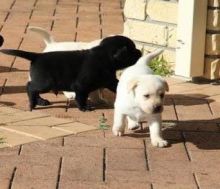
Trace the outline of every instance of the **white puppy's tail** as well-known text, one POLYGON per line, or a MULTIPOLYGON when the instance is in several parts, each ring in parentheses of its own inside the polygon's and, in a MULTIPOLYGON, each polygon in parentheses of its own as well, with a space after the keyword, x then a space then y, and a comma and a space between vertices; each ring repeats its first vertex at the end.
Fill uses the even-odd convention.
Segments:
POLYGON ((28 29, 29 30, 33 32, 35 32, 41 35, 42 36, 44 41, 47 45, 55 42, 53 38, 49 33, 47 33, 49 32, 44 29, 39 27, 29 26, 28 29))
POLYGON ((144 64, 148 65, 152 59, 156 57, 161 54, 164 50, 164 48, 159 48, 161 49, 158 49, 141 57, 136 64, 144 64))

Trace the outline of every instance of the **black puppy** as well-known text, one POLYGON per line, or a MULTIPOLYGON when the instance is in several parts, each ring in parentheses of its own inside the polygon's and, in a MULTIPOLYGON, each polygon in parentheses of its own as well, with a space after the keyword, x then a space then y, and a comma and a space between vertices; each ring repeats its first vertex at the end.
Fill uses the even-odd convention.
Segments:
POLYGON ((141 55, 140 51, 136 49, 134 43, 129 38, 122 36, 113 36, 103 39, 99 46, 98 46, 88 50, 72 51, 62 51, 42 53, 26 52, 27 51, 4 49, 0 51, 0 52, 21 57, 31 61, 30 73, 32 80, 27 83, 27 92, 30 104, 30 111, 41 101, 47 104, 48 101, 41 98, 39 94, 53 91, 56 93, 59 91, 74 91, 76 94, 76 100, 78 107, 81 111, 91 110, 89 106, 87 106, 87 100, 89 93, 100 88, 107 88, 114 92, 116 92, 118 81, 116 77, 116 72, 118 69, 122 69, 132 65, 138 60, 141 55))
POLYGON ((4 41, 3 37, 0 35, 0 45, 1 47, 4 41))

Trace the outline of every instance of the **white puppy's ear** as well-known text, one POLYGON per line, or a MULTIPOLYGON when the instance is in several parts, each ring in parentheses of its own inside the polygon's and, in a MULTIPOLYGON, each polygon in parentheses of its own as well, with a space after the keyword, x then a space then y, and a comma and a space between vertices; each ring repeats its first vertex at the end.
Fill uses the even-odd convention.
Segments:
POLYGON ((139 81, 138 78, 135 78, 131 79, 128 83, 128 87, 127 85, 128 92, 130 92, 134 90, 137 86, 139 81))
POLYGON ((169 90, 169 86, 166 80, 164 80, 164 86, 166 91, 168 92, 169 90))
POLYGON ((167 91, 169 91, 169 86, 166 80, 160 76, 158 75, 156 76, 162 81, 165 91, 169 92, 167 91))

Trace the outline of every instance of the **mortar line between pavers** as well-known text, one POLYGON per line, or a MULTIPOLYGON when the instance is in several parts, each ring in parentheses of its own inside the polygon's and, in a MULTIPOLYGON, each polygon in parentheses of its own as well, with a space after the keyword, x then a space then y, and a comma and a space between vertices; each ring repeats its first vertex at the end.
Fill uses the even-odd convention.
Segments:
POLYGON ((189 161, 191 162, 191 160, 192 160, 189 152, 186 145, 186 140, 183 132, 181 132, 181 136, 183 139, 183 143, 185 151, 187 155, 189 161))
POLYGON ((23 145, 20 145, 18 153, 18 155, 19 157, 21 153, 23 148, 23 145))
POLYGON ((99 19, 100 23, 99 21, 100 27, 100 39, 104 38, 103 37, 103 33, 102 24, 103 23, 101 11, 102 11, 101 6, 102 8, 102 3, 101 2, 98 4, 99 8, 99 19))
MULTIPOLYGON (((52 116, 45 116, 47 115, 44 116, 33 118, 21 120, 19 120, 8 122, 3 123, 7 125, 10 124, 17 123, 27 121, 38 119, 50 117, 52 116)), ((14 113, 8 113, 10 114, 6 114, 6 115, 10 115, 14 113)), ((20 113, 20 112, 19 111, 19 113, 20 113)), ((16 114, 16 113, 15 112, 15 114, 16 114)))
MULTIPOLYGON (((52 127, 64 126, 72 123, 76 123, 73 121, 69 121, 71 122, 62 123, 49 126, 47 127, 54 128, 52 127)), ((49 116, 49 117, 54 118, 55 118, 57 117, 53 117, 49 116)), ((60 119, 60 118, 56 118, 58 119, 60 119)), ((79 121, 79 123, 80 123, 80 122, 79 121)))
POLYGON ((52 126, 52 127, 49 128, 61 131, 68 132, 70 134, 76 134, 74 132, 60 128, 57 128, 52 126))
POLYGON ((176 104, 173 98, 171 98, 172 102, 173 102, 174 110, 177 122, 179 121, 178 112, 177 114, 176 104))
MULTIPOLYGON (((3 26, 4 24, 4 22, 5 24, 9 16, 14 5, 16 1, 17 0, 14 0, 9 8, 9 11, 8 9, 7 14, 4 20, 3 26)), ((3 28, 3 27, 2 26, 2 28, 3 28)))
POLYGON ((62 167, 63 157, 60 157, 59 165, 58 172, 57 180, 56 185, 56 189, 59 189, 60 180, 62 167))
MULTIPOLYGON (((13 59, 9 69, 9 72, 11 72, 17 57, 15 56, 13 59)), ((20 42, 17 48, 17 49, 21 49, 20 48, 23 42, 24 38, 25 37, 22 37, 20 42)), ((27 26, 26 25, 26 27, 27 27, 27 26)), ((24 32, 25 32, 25 31, 24 30, 24 32)))
POLYGON ((2 86, 2 88, 0 92, 0 96, 3 95, 5 87, 7 82, 7 78, 6 77, 2 86))
POLYGON ((102 173, 103 179, 102 177, 104 183, 106 180, 106 148, 103 148, 103 175, 102 173))
POLYGON ((209 101, 207 100, 206 99, 208 107, 211 114, 211 115, 215 115, 214 114, 210 105, 209 101))
POLYGON ((7 188, 12 189, 14 179, 17 168, 18 167, 14 167, 11 178, 10 179, 9 187, 7 188))
POLYGON ((149 159, 148 156, 146 143, 145 139, 143 139, 144 151, 145 160, 146 166, 146 170, 149 171, 150 171, 149 163, 149 159))
POLYGON ((24 33, 26 34, 27 32, 27 28, 29 27, 29 23, 33 15, 34 9, 35 8, 38 1, 39 0, 35 0, 30 13, 28 22, 27 22, 24 33))
POLYGON ((197 187, 197 189, 200 189, 199 183, 195 173, 193 171, 193 176, 195 183, 197 187))
POLYGON ((56 9, 56 8, 58 4, 59 0, 57 0, 56 3, 56 5, 54 9, 52 17, 53 17, 51 24, 50 31, 52 31, 54 26, 55 21, 54 20, 55 15, 57 10, 56 9))

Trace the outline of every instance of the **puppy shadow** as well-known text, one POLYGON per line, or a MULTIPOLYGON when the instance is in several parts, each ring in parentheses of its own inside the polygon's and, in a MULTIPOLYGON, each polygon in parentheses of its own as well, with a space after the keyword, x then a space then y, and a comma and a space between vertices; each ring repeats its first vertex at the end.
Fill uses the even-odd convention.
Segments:
POLYGON ((2 91, 2 94, 6 95, 7 94, 13 94, 22 93, 26 93, 26 86, 5 86, 2 91))
POLYGON ((214 100, 209 98, 210 96, 202 94, 197 93, 199 94, 192 93, 194 94, 168 94, 166 95, 164 105, 178 105, 189 106, 194 105, 207 104, 207 101, 211 102, 210 103, 214 101, 214 100), (207 99, 208 98, 210 99, 207 99))
POLYGON ((12 102, 3 101, 5 102, 0 101, 0 105, 11 106, 15 106, 16 104, 12 102))
POLYGON ((135 130, 126 130, 124 135, 123 136, 131 137, 136 138, 142 138, 144 139, 151 136, 149 134, 149 128, 147 127, 142 128, 144 129, 139 128, 135 130))
POLYGON ((220 127, 219 129, 220 120, 218 117, 217 119, 208 120, 204 120, 182 121, 164 121, 163 124, 163 137, 167 140, 169 141, 170 145, 171 146, 175 144, 182 143, 188 148, 207 150, 220 150, 220 127))

